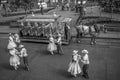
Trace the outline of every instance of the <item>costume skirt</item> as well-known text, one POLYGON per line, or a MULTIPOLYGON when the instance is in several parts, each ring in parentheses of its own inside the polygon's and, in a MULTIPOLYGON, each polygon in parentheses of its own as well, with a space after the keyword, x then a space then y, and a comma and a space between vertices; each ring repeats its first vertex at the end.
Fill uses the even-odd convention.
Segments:
POLYGON ((57 50, 57 47, 55 43, 49 43, 48 46, 48 51, 53 51, 57 50))
POLYGON ((68 71, 69 72, 73 75, 75 75, 81 73, 81 69, 78 63, 76 62, 70 62, 69 66, 68 71))
POLYGON ((15 56, 11 56, 10 59, 10 64, 11 66, 15 66, 20 65, 20 59, 16 54, 15 56))

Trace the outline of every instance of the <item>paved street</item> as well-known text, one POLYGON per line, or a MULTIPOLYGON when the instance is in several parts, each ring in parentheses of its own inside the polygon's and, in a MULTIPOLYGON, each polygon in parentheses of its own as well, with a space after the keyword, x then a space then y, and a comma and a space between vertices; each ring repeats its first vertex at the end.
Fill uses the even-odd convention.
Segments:
MULTIPOLYGON (((56 54, 52 56, 46 49, 47 49, 47 44, 29 43, 23 43, 26 47, 28 51, 29 57, 29 62, 30 70, 29 72, 25 71, 24 70, 23 66, 23 62, 18 71, 12 70, 14 69, 9 66, 9 58, 10 56, 7 50, 6 49, 8 41, 7 39, 0 39, 1 44, 0 45, 0 77, 1 75, 0 80, 81 80, 79 79, 86 80, 80 76, 81 77, 73 78, 72 78, 68 72, 67 71, 69 62, 70 62, 73 48, 74 49, 78 49, 79 50, 79 54, 81 54, 81 50, 83 49, 87 49, 89 51, 90 61, 91 62, 90 65, 89 71, 90 79, 88 80, 119 80, 120 78, 119 74, 120 74, 119 70, 120 64, 118 61, 120 60, 120 53, 119 55, 120 50, 120 46, 117 46, 113 44, 115 43, 109 44, 98 44, 94 46, 89 45, 88 42, 89 41, 84 41, 84 43, 80 44, 75 43, 71 43, 71 44, 67 46, 63 46, 64 54, 63 56, 56 54)), ((80 65, 82 66, 81 62, 80 65)))

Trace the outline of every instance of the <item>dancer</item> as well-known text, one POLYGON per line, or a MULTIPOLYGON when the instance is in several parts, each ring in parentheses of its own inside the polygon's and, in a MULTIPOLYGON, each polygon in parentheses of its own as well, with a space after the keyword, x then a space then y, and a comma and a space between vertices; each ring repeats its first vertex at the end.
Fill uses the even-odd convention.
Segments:
POLYGON ((28 62, 28 56, 26 48, 25 49, 24 45, 19 45, 20 53, 20 57, 24 58, 23 59, 23 60, 25 67, 26 70, 29 71, 29 69, 28 65, 29 67, 28 62))
POLYGON ((83 63, 83 69, 82 67, 83 75, 82 76, 86 78, 89 78, 88 74, 88 70, 90 61, 89 60, 88 51, 84 49, 83 51, 82 49, 82 52, 84 55, 82 59, 81 60, 83 63))
POLYGON ((50 34, 48 47, 48 51, 50 51, 53 56, 55 50, 57 50, 57 48, 55 42, 55 41, 52 34, 50 34))
POLYGON ((58 34, 57 45, 57 50, 58 54, 64 55, 63 54, 63 50, 61 44, 62 46, 62 38, 61 40, 62 36, 59 32, 58 34))
POLYGON ((10 33, 9 36, 9 42, 7 48, 9 50, 14 48, 17 47, 17 46, 14 41, 14 37, 12 33, 10 33))
POLYGON ((14 37, 16 45, 19 46, 21 41, 20 42, 20 38, 18 34, 16 34, 18 33, 14 34, 14 37))
POLYGON ((20 58, 16 55, 19 54, 17 50, 15 48, 11 48, 13 49, 9 49, 11 50, 9 51, 11 56, 9 62, 10 60, 10 65, 14 67, 15 70, 17 70, 19 65, 20 65, 20 58))
POLYGON ((73 75, 75 77, 77 77, 77 74, 81 73, 81 69, 79 65, 79 59, 82 57, 76 53, 78 53, 78 50, 73 50, 72 60, 69 65, 68 72, 70 72, 72 76, 73 75))

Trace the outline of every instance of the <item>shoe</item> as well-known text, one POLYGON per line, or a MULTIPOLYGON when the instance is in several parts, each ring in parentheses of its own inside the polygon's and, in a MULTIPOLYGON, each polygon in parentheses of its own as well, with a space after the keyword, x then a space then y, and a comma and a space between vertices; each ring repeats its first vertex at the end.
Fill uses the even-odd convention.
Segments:
POLYGON ((94 44, 96 44, 96 41, 94 41, 94 44))
POLYGON ((17 70, 18 68, 19 67, 15 66, 14 69, 17 70))
POLYGON ((92 42, 89 44, 93 45, 95 43, 92 42))
POLYGON ((85 77, 85 75, 82 75, 82 77, 85 77))
POLYGON ((29 69, 30 68, 26 67, 26 70, 29 71, 29 69))
POLYGON ((78 41, 78 43, 81 43, 81 41, 78 41))
POLYGON ((29 71, 29 68, 25 69, 28 71, 29 71))
POLYGON ((87 79, 89 79, 89 76, 83 75, 81 76, 87 79))
POLYGON ((64 55, 62 52, 60 55, 64 55))
POLYGON ((16 70, 17 70, 16 66, 15 69, 16 70))
POLYGON ((89 79, 89 76, 84 77, 87 79, 89 79))
POLYGON ((72 75, 75 77, 77 77, 77 75, 72 75))

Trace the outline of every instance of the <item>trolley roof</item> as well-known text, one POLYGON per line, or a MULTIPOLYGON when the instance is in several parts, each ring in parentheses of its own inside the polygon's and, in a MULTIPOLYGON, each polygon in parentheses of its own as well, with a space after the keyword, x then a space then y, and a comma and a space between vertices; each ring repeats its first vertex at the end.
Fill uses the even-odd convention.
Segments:
POLYGON ((18 20, 18 22, 56 22, 54 21, 63 22, 69 22, 73 19, 69 18, 62 17, 59 15, 54 15, 56 16, 52 15, 36 15, 34 16, 30 15, 21 20, 18 20))
POLYGON ((55 15, 57 16, 51 15, 36 15, 34 16, 30 15, 21 20, 18 20, 18 22, 54 22, 61 16, 59 15, 55 15))

